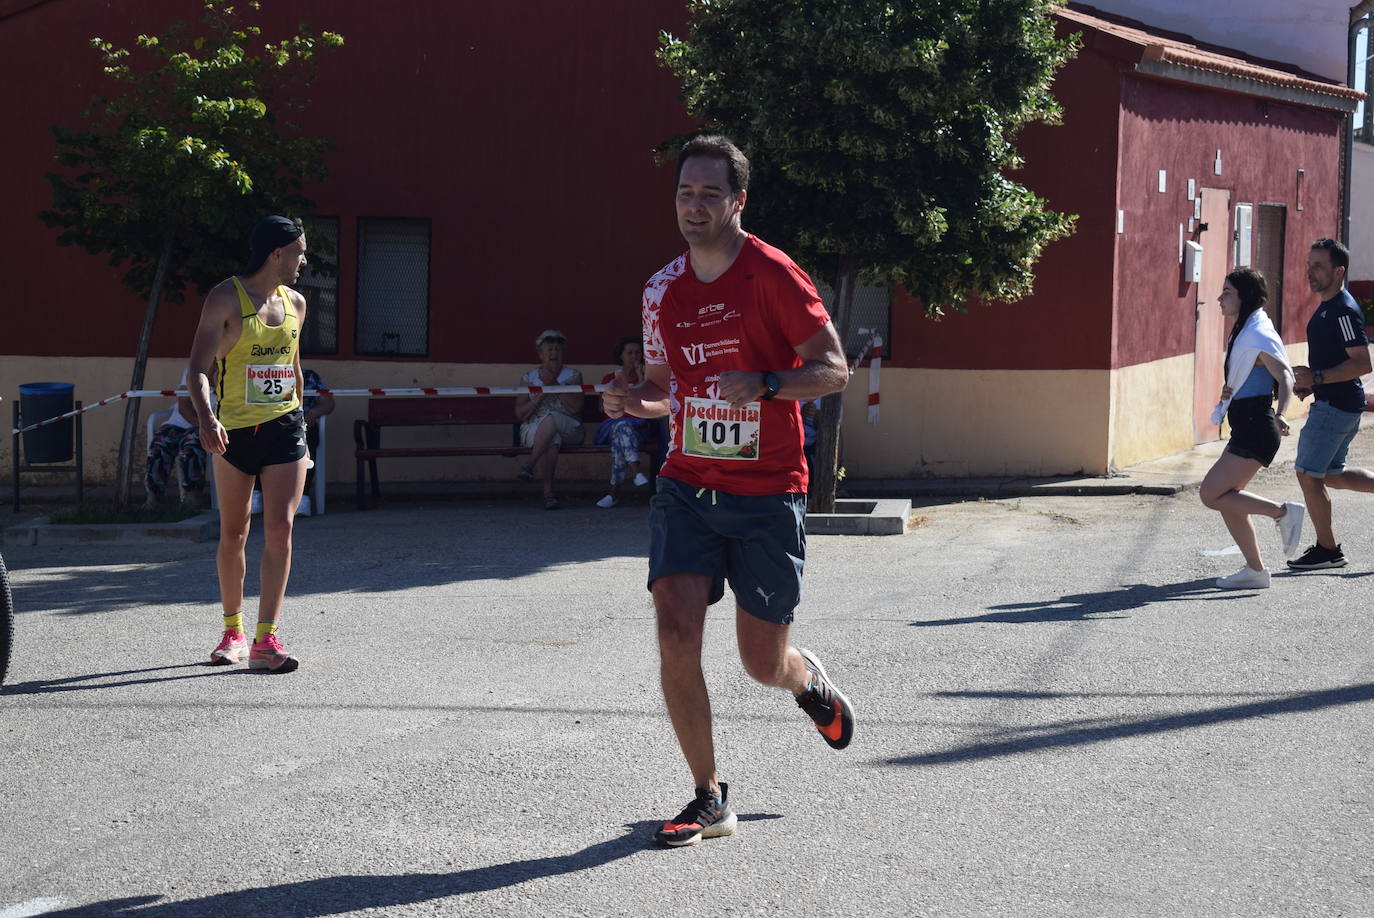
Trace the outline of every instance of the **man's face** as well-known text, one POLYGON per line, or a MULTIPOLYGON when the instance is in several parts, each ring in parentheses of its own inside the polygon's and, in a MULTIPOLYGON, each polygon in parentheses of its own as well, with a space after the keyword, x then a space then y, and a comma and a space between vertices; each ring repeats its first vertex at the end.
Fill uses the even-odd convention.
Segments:
POLYGON ((306 238, 303 234, 291 243, 277 250, 276 255, 280 256, 281 273, 279 283, 288 284, 295 283, 298 279, 301 271, 307 263, 306 254, 306 238))
POLYGON ((1326 291, 1337 285, 1343 277, 1343 269, 1337 268, 1332 262, 1330 250, 1319 248, 1309 250, 1307 258, 1307 278, 1310 289, 1314 292, 1321 292, 1326 291))
POLYGON ((748 192, 731 193, 728 164, 718 157, 694 157, 687 158, 683 164, 677 190, 676 207, 680 232, 690 246, 710 247, 728 235, 732 236, 739 230, 740 216, 748 192))

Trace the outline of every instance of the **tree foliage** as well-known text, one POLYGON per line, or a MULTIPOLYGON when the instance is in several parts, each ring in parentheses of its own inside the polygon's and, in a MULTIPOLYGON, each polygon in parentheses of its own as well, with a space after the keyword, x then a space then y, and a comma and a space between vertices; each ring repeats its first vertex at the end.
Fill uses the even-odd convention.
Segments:
POLYGON ((850 262, 862 282, 904 286, 934 316, 949 308, 964 309, 970 298, 1012 301, 1030 292, 1036 262, 1047 243, 1070 232, 1073 218, 1048 210, 1046 202, 1009 176, 1022 163, 1013 142, 1018 129, 1031 121, 1056 121, 1061 111, 1050 90, 1053 74, 1074 53, 1074 40, 1056 40, 1051 15, 1055 0, 688 0, 690 31, 684 39, 662 32, 659 59, 681 79, 687 110, 728 135, 750 156, 753 172, 746 223, 826 281, 838 279, 850 262))
POLYGON ((47 175, 53 191, 52 207, 39 215, 46 225, 59 228, 58 242, 108 256, 112 266, 126 266, 123 283, 142 296, 153 295, 158 264, 166 251, 164 296, 179 301, 188 282, 206 290, 245 260, 247 233, 259 216, 274 212, 308 215, 312 203, 301 192, 304 180, 323 178, 327 140, 306 135, 297 119, 309 100, 302 95, 314 77, 317 52, 343 45, 342 36, 301 24, 297 34, 275 42, 263 40, 260 27, 244 21, 245 12, 223 0, 203 0, 203 16, 197 24, 175 23, 160 35, 140 34, 129 49, 97 37, 89 40, 111 85, 83 112, 81 128, 53 127, 60 171, 47 175))

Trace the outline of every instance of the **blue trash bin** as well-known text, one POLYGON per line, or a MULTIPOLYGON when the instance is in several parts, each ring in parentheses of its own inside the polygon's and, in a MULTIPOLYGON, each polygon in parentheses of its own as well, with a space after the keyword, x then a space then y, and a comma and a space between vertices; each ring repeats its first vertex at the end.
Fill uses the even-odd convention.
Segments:
MULTIPOLYGON (((38 382, 19 385, 22 427, 72 411, 74 404, 74 384, 63 382, 38 382)), ((22 435, 24 459, 29 463, 58 463, 73 459, 73 418, 68 418, 59 422, 26 432, 22 435)))

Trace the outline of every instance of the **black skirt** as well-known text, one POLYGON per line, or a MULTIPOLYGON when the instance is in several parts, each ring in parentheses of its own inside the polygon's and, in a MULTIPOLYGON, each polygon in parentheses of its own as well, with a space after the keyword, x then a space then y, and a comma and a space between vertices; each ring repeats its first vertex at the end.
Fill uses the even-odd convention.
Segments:
POLYGON ((1227 419, 1231 427, 1231 437, 1228 444, 1227 451, 1238 456, 1259 461, 1263 467, 1269 466, 1277 452, 1281 441, 1281 435, 1272 403, 1272 396, 1263 395, 1234 399, 1227 409, 1227 419))

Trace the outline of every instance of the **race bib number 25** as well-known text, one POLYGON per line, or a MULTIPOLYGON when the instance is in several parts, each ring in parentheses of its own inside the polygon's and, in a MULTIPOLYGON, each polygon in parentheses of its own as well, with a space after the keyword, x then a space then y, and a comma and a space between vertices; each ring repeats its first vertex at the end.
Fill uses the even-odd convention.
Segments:
POLYGON ((294 364, 283 365, 247 365, 246 375, 245 403, 259 405, 271 405, 290 401, 294 395, 296 380, 294 364))
POLYGON ((731 408, 727 401, 690 397, 685 400, 683 431, 683 454, 701 458, 721 460, 757 460, 760 450, 760 403, 755 401, 738 408, 731 408))

